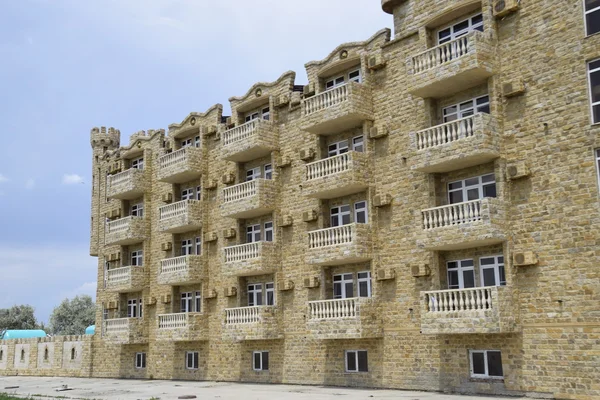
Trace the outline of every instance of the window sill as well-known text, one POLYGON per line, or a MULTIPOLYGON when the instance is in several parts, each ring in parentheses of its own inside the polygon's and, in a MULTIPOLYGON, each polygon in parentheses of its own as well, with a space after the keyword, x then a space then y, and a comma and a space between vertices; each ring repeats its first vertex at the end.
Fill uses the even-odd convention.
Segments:
POLYGON ((480 383, 504 383, 504 377, 470 377, 469 381, 471 382, 480 383))

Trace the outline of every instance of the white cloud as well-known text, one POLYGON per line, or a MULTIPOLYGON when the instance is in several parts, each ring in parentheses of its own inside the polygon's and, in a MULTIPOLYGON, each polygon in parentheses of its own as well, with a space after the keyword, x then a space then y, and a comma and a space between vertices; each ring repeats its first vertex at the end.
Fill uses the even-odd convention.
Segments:
POLYGON ((0 183, 8 181, 8 178, 6 177, 2 174, 0 174, 0 183))
POLYGON ((31 178, 29 178, 25 183, 25 188, 28 190, 32 190, 35 186, 35 180, 31 178))
POLYGON ((64 174, 62 179, 62 183, 66 185, 70 185, 75 184, 84 183, 83 178, 80 176, 76 174, 64 174))

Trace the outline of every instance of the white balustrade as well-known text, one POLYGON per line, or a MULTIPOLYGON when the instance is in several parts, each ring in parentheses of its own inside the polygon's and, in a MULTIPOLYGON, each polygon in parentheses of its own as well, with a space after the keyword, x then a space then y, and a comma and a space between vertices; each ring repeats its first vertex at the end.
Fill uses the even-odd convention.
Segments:
POLYGON ((463 224, 481 220, 482 216, 481 212, 483 199, 475 200, 422 210, 423 229, 427 230, 436 228, 445 227, 463 224))
POLYGON ((181 256, 179 257, 165 259, 161 260, 160 269, 159 273, 164 274, 180 272, 188 270, 189 266, 189 260, 188 256, 181 256))
POLYGON ((128 332, 129 326, 130 318, 118 318, 114 319, 109 319, 105 320, 105 333, 109 334, 114 333, 119 333, 128 332))
POLYGON ((303 109, 304 115, 309 115, 319 111, 341 103, 348 99, 348 84, 344 84, 333 89, 327 90, 304 100, 303 103, 303 109))
POLYGON ((228 130, 223 133, 221 139, 224 146, 227 146, 240 141, 247 140, 252 136, 257 129, 263 124, 271 124, 271 122, 267 120, 259 119, 255 119, 248 122, 228 130))
POLYGON ((356 230, 355 223, 341 226, 308 232, 309 242, 309 248, 312 249, 339 245, 353 242, 354 231, 356 230))
POLYGON ((246 324, 257 323, 261 321, 261 310, 272 306, 253 306, 249 307, 240 307, 236 308, 226 309, 226 324, 246 324))
POLYGON ((109 187, 119 186, 122 185, 127 184, 130 180, 134 179, 134 174, 140 170, 136 168, 131 168, 125 171, 112 175, 108 175, 108 183, 109 187))
POLYGON ((187 214, 190 204, 197 203, 199 200, 185 200, 166 205, 159 208, 159 219, 160 221, 176 217, 187 214))
POLYGON ((353 159, 353 152, 349 152, 307 164, 306 166, 307 180, 317 179, 350 170, 353 159))
POLYGON ((225 262, 234 262, 247 260, 256 258, 261 257, 262 253, 262 242, 254 242, 245 244, 227 247, 222 250, 224 250, 225 262))
POLYGON ((132 270, 130 266, 124 267, 107 270, 107 283, 113 285, 122 284, 126 283, 130 281, 131 277, 132 270))
POLYGON ((461 57, 469 53, 470 46, 469 45, 471 41, 475 40, 475 35, 481 34, 480 32, 476 31, 448 42, 429 49, 412 57, 413 68, 414 74, 418 74, 434 68, 461 57))
POLYGON ((258 187, 258 181, 262 179, 255 179, 250 181, 249 181, 229 187, 225 188, 223 191, 223 201, 225 203, 239 200, 253 196, 257 195, 258 187))
POLYGON ((417 149, 422 150, 450 143, 460 139, 473 136, 475 123, 476 118, 481 118, 481 114, 476 114, 471 116, 446 123, 416 132, 417 149))
POLYGON ((343 299, 339 299, 316 301, 309 302, 309 319, 329 319, 348 318, 352 318, 357 316, 359 298, 347 298, 343 299))
POLYGON ((121 232, 125 231, 129 229, 132 222, 136 219, 140 219, 143 217, 128 216, 123 218, 117 219, 113 221, 108 221, 106 224, 106 233, 114 233, 121 232))
POLYGON ((431 313, 446 312, 455 312, 475 310, 488 310, 493 309, 494 305, 492 302, 492 293, 498 289, 494 286, 485 287, 435 291, 424 292, 427 312, 431 313))
POLYGON ((160 169, 168 168, 174 165, 186 162, 189 152, 189 147, 185 147, 183 148, 164 155, 159 158, 159 165, 160 169))
POLYGON ((173 314, 168 314, 158 315, 158 329, 171 329, 184 328, 188 326, 188 313, 175 313, 173 314))

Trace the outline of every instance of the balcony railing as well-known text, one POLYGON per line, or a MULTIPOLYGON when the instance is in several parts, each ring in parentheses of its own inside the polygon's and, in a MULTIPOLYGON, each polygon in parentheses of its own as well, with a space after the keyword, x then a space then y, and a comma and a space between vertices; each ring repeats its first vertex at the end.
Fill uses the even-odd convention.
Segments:
POLYGON ((106 232, 107 234, 123 232, 128 230, 133 222, 137 220, 142 220, 142 217, 132 216, 128 216, 112 221, 108 221, 106 224, 106 232))
POLYGON ((229 187, 228 187, 223 190, 223 201, 224 203, 240 200, 257 195, 258 179, 254 180, 249 181, 229 187))
POLYGON ((463 138, 472 137, 475 133, 475 119, 481 115, 479 113, 471 116, 467 117, 423 130, 416 133, 417 150, 421 150, 443 145, 456 141, 463 138))
POLYGON ((145 184, 144 179, 144 170, 135 168, 131 168, 129 169, 114 175, 109 175, 107 178, 107 197, 122 199, 133 199, 142 195, 144 191, 145 184))
POLYGON ((159 158, 159 165, 160 169, 165 169, 181 163, 185 163, 189 154, 188 147, 183 148, 164 155, 159 158))
POLYGON ((222 138, 223 146, 227 146, 235 143, 250 139, 255 131, 261 127, 261 125, 272 125, 271 121, 260 119, 255 119, 248 122, 233 128, 226 131, 222 134, 222 138))
POLYGON ((249 307, 240 307, 236 308, 226 309, 226 324, 230 325, 235 324, 250 324, 257 323, 261 321, 261 311, 267 307, 273 307, 271 306, 253 306, 249 307))
POLYGON ((326 109, 334 105, 342 103, 348 99, 348 85, 344 84, 333 89, 325 91, 307 99, 303 103, 303 110, 305 117, 319 111, 326 109))
POLYGON ((173 314, 164 314, 158 316, 158 325, 159 329, 173 329, 184 328, 188 326, 188 313, 175 313, 173 314))
POLYGON ((463 311, 478 310, 489 310, 494 308, 492 297, 493 291, 498 289, 494 286, 485 287, 461 289, 434 291, 423 292, 426 297, 426 311, 429 313, 454 313, 463 311))
POLYGON ((121 172, 113 175, 109 175, 108 179, 108 183, 111 188, 116 188, 117 186, 121 186, 127 184, 131 180, 132 180, 135 174, 140 172, 142 170, 135 168, 131 168, 121 172))
POLYGON ((262 242, 254 242, 245 244, 227 247, 224 248, 225 263, 243 261, 257 258, 261 257, 262 253, 262 242))
POLYGON ((105 320, 105 334, 120 334, 129 333, 130 323, 130 318, 117 318, 115 319, 111 319, 105 320))
POLYGON ((339 299, 315 301, 309 302, 309 319, 313 320, 316 319, 328 319, 349 318, 353 318, 357 317, 358 304, 359 298, 346 298, 344 299, 339 299))
POLYGON ((129 282, 131 275, 131 267, 127 266, 129 267, 124 267, 112 269, 107 271, 107 284, 117 285, 129 282))
POLYGON ((473 40, 473 34, 469 34, 453 40, 427 50, 412 57, 414 74, 418 74, 437 67, 468 54, 472 47, 469 45, 469 41, 473 40))
POLYGON ((189 256, 181 256, 173 258, 165 259, 161 260, 159 274, 168 274, 173 273, 184 272, 188 270, 189 266, 189 256))
POLYGON ((143 275, 144 269, 140 266, 127 266, 108 270, 106 274, 106 285, 107 289, 119 292, 127 292, 136 290, 141 288, 143 281, 143 275))
POLYGON ((310 163, 306 165, 307 180, 317 179, 336 174, 349 170, 352 165, 353 152, 350 152, 310 163))
POLYGON ((164 220, 176 217, 187 214, 190 204, 196 204, 199 200, 185 200, 163 206, 159 208, 159 220, 164 220))
POLYGON ((349 224, 341 226, 308 232, 309 242, 309 248, 313 249, 331 246, 336 246, 344 244, 351 243, 353 239, 353 231, 356 229, 355 224, 349 224))
POLYGON ((482 203, 483 199, 479 199, 470 201, 422 210, 423 229, 428 230, 438 228, 458 225, 478 221, 482 219, 482 203))

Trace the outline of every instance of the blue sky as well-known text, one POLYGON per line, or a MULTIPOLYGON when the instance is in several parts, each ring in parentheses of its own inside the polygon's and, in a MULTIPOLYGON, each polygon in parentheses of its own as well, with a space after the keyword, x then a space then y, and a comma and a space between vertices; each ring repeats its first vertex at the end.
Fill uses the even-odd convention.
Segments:
POLYGON ((367 39, 379 29, 392 26, 392 17, 380 11, 380 0, 195 0, 55 0, 0 1, 0 139, 0 309, 16 304, 33 304, 39 320, 46 321, 53 308, 63 299, 78 294, 95 295, 97 274, 96 259, 89 256, 89 237, 91 158, 89 131, 94 126, 114 126, 122 131, 122 143, 127 144, 129 135, 139 130, 166 128, 169 124, 181 121, 190 111, 203 112, 215 103, 222 103, 228 113, 228 97, 243 94, 256 82, 276 80, 286 70, 297 71, 296 84, 307 83, 303 63, 324 58, 340 43, 367 39))

